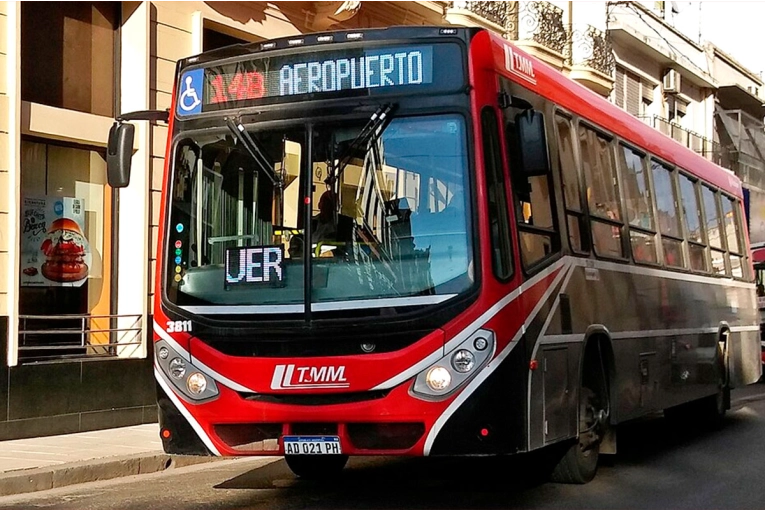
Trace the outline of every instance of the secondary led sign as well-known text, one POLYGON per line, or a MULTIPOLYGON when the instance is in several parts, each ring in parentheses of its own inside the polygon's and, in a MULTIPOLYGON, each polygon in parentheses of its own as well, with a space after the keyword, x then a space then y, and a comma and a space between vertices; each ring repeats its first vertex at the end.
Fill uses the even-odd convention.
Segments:
POLYGON ((227 289, 237 285, 281 282, 284 278, 282 263, 284 258, 283 246, 259 246, 257 247, 242 247, 230 248, 226 250, 225 269, 225 282, 227 289))

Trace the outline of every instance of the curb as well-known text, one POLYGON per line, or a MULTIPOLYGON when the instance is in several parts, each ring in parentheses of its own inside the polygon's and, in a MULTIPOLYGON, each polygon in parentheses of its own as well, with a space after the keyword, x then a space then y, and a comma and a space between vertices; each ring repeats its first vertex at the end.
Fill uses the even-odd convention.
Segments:
POLYGON ((127 476, 152 473, 203 463, 223 460, 224 457, 202 456, 171 455, 160 453, 148 453, 94 459, 40 468, 34 468, 0 473, 0 497, 34 492, 89 482, 107 480, 127 476))

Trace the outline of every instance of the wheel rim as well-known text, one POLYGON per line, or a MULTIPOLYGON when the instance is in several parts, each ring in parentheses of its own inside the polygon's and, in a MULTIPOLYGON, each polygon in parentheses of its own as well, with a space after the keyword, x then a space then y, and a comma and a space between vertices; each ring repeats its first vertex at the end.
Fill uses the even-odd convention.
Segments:
POLYGON ((607 422, 607 414, 598 401, 597 395, 589 388, 583 387, 581 390, 579 424, 579 445, 580 449, 584 455, 589 456, 593 450, 597 448, 604 436, 605 426, 607 422))

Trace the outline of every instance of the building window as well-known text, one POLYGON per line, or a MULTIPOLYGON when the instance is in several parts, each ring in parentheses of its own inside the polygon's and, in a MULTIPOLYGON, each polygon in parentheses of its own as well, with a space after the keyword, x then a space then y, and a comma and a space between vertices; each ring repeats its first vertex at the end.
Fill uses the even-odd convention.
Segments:
POLYGON ((22 2, 21 7, 21 84, 22 100, 45 105, 110 117, 114 116, 117 94, 116 63, 120 2, 22 2))
POLYGON ((239 44, 246 44, 250 42, 212 29, 207 27, 203 28, 203 51, 207 51, 232 45, 239 44))
POLYGON ((112 191, 106 183, 105 155, 100 151, 77 147, 58 145, 32 140, 21 140, 21 192, 20 229, 19 358, 23 360, 115 354, 109 344, 114 343, 111 329, 113 308, 112 269, 112 191))

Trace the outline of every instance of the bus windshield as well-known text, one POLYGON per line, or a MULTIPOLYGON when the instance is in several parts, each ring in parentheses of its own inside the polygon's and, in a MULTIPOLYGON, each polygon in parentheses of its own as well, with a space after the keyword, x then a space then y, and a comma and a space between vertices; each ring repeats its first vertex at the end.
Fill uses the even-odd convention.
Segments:
POLYGON ((365 122, 315 124, 310 131, 304 125, 275 129, 258 129, 248 126, 241 137, 229 130, 182 135, 175 144, 166 258, 166 297, 174 304, 202 313, 277 313, 302 311, 308 295, 314 310, 327 310, 437 303, 469 289, 473 283, 471 216, 464 118, 455 114, 393 118, 382 131, 363 138, 365 122), (306 260, 311 260, 310 275, 306 277, 306 260))

